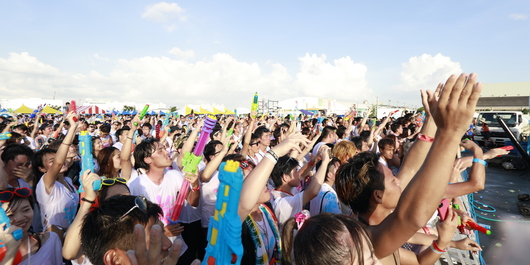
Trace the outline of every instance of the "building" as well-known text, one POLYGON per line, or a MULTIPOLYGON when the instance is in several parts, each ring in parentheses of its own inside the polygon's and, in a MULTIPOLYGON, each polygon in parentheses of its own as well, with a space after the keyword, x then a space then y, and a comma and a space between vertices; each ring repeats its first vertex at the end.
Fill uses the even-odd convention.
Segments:
POLYGON ((519 111, 530 108, 530 82, 512 82, 510 83, 502 83, 484 84, 481 95, 476 107, 476 111, 499 110, 510 110, 519 111))

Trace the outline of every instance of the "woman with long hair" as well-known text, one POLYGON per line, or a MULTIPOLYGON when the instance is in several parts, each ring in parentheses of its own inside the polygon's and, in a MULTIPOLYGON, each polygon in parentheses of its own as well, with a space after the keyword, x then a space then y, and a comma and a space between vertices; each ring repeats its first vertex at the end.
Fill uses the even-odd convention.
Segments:
POLYGON ((0 191, 0 200, 3 210, 9 218, 11 228, 6 230, 0 228, 0 238, 8 247, 8 254, 4 259, 2 264, 8 264, 9 256, 18 255, 14 260, 21 259, 19 265, 34 264, 62 264, 61 247, 61 241, 56 233, 50 232, 46 232, 35 234, 29 232, 34 216, 33 207, 34 203, 31 189, 25 188, 10 188, 0 191), (16 241, 11 235, 12 232, 21 228, 22 235, 21 239, 16 242, 7 242, 10 240, 16 241), (18 250, 18 253, 9 253, 10 248, 12 250, 18 250), (18 247, 11 247, 13 243, 18 243, 18 247))

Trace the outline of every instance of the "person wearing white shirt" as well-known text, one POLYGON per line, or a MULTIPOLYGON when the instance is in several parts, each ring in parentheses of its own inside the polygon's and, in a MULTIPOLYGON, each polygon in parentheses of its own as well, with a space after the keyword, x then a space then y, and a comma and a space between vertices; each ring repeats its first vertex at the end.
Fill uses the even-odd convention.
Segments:
MULTIPOLYGON (((136 179, 128 183, 132 195, 141 195, 153 202, 159 204, 163 211, 163 215, 161 220, 164 225, 164 233, 174 240, 181 234, 183 229, 179 223, 174 224, 170 224, 169 220, 172 216, 176 206, 178 194, 185 179, 189 181, 190 185, 188 194, 186 200, 191 206, 196 207, 199 205, 200 185, 196 174, 191 174, 183 175, 179 170, 168 170, 168 167, 172 165, 172 160, 163 145, 155 141, 144 141, 136 146, 134 153, 135 163, 135 168, 142 168, 146 170, 144 174, 139 175, 136 179)), ((185 252, 184 248, 181 253, 185 252)))
POLYGON ((330 148, 327 146, 322 146, 318 155, 322 158, 322 164, 307 189, 296 194, 291 193, 295 189, 292 189, 300 185, 300 177, 297 170, 299 164, 297 160, 288 156, 280 157, 272 172, 270 177, 274 183, 275 188, 271 193, 273 200, 272 204, 280 226, 290 218, 303 210, 303 206, 317 196, 324 181, 327 166, 331 159, 329 153, 330 148))

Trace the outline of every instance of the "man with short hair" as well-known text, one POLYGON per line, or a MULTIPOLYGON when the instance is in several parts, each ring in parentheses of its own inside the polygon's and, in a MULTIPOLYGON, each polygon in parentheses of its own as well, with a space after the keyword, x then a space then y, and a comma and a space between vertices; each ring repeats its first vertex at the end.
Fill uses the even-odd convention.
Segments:
POLYGON ((46 142, 48 138, 53 131, 53 129, 52 124, 47 123, 43 123, 39 128, 39 130, 40 134, 35 138, 36 145, 36 150, 37 150, 41 149, 44 144, 46 144, 46 142))
MULTIPOLYGON (((10 144, 5 147, 1 155, 1 159, 3 163, 3 169, 7 182, 8 187, 13 188, 27 187, 30 188, 34 186, 33 175, 30 168, 33 152, 28 146, 20 144, 10 144)), ((7 187, 1 187, 3 189, 7 188, 7 187)))
POLYGON ((130 130, 130 128, 126 126, 124 126, 124 127, 117 130, 116 133, 116 138, 119 140, 112 146, 114 147, 121 151, 122 148, 128 136, 128 134, 130 130))
POLYGON ((261 162, 261 160, 270 149, 271 137, 271 133, 269 129, 265 126, 261 126, 257 128, 256 128, 254 132, 254 133, 259 139, 260 144, 259 147, 259 151, 256 155, 260 156, 258 158, 261 162))
MULTIPOLYGON (((107 199, 87 214, 84 219, 81 230, 81 241, 83 246, 83 251, 92 264, 96 265, 109 264, 131 264, 126 251, 135 249, 135 226, 142 225, 145 229, 146 234, 150 234, 155 225, 163 226, 159 218, 162 214, 162 210, 159 205, 153 203, 141 197, 121 195, 117 195, 107 199)), ((169 250, 172 246, 171 242, 165 235, 162 235, 162 240, 160 257, 163 261, 169 254, 169 250)), ((152 241, 147 235, 145 239, 146 248, 149 249, 152 241)))
MULTIPOLYGON (((128 184, 132 195, 141 195, 160 205, 163 211, 163 214, 160 219, 164 224, 164 230, 166 235, 174 240, 181 234, 182 228, 179 223, 171 224, 169 221, 173 214, 174 209, 177 202, 176 200, 183 184, 184 179, 189 181, 188 194, 183 205, 187 203, 195 208, 199 205, 200 185, 197 174, 191 175, 192 174, 183 175, 179 170, 167 170, 173 162, 164 146, 157 141, 143 141, 134 149, 135 168, 141 168, 146 171, 128 184)), ((180 220, 181 221, 187 217, 183 210, 180 220)), ((183 252, 187 250, 183 247, 183 252)))

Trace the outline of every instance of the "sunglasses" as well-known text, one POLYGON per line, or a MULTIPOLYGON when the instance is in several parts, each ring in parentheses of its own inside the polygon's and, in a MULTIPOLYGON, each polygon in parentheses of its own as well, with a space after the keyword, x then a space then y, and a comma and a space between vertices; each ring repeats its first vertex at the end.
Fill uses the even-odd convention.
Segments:
POLYGON ((123 178, 117 177, 119 178, 103 178, 102 181, 102 185, 111 186, 117 183, 127 184, 127 180, 123 178))
POLYGON ((5 190, 0 192, 0 202, 4 203, 5 202, 10 202, 13 198, 16 195, 24 198, 28 197, 32 194, 31 189, 30 189, 26 187, 22 187, 24 188, 19 188, 12 190, 5 190))
POLYGON ((245 160, 240 163, 240 167, 244 170, 251 168, 252 168, 255 166, 248 161, 249 160, 245 160))
POLYGON ((147 200, 146 198, 142 196, 139 196, 135 198, 135 205, 119 218, 118 219, 116 222, 117 223, 127 216, 130 212, 137 208, 144 212, 147 212, 147 200))
POLYGON ((258 142, 251 143, 250 146, 256 145, 260 144, 259 140, 258 142))

